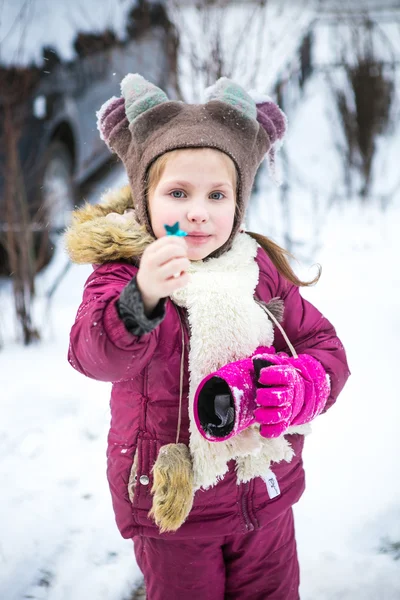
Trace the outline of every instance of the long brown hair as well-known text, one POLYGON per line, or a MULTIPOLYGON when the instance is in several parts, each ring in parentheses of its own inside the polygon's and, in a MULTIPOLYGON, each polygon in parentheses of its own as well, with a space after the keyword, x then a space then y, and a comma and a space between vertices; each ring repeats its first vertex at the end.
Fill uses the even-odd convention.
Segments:
POLYGON ((321 266, 317 264, 318 273, 311 281, 305 282, 299 279, 291 268, 288 258, 296 259, 293 255, 285 249, 281 247, 269 238, 257 233, 247 231, 246 233, 252 237, 265 251, 278 271, 283 276, 289 281, 299 287, 307 287, 317 283, 321 275, 322 270, 321 266))
MULTIPOLYGON (((305 282, 299 279, 291 267, 289 262, 289 258, 294 259, 294 256, 269 238, 260 234, 252 232, 247 232, 265 251, 280 274, 290 282, 300 287, 307 287, 317 283, 321 275, 322 267, 317 265, 318 271, 317 275, 310 282, 305 282)), ((153 193, 161 178, 167 163, 179 150, 175 150, 161 155, 151 166, 148 173, 147 188, 147 199, 153 193)), ((234 177, 236 180, 236 170, 233 166, 234 177)), ((189 149, 194 151, 197 149, 189 149)))

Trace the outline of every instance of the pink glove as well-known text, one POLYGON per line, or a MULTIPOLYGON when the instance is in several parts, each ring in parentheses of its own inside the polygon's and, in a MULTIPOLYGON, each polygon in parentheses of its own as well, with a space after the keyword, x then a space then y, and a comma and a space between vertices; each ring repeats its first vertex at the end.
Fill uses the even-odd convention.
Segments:
POLYGON ((330 388, 324 368, 317 360, 306 354, 299 355, 297 359, 290 357, 284 353, 276 354, 258 354, 252 357, 256 373, 259 373, 256 396, 257 407, 254 412, 255 420, 261 425, 260 432, 263 437, 274 438, 284 433, 289 426, 307 423, 316 417, 324 408, 330 392, 330 388), (263 361, 268 361, 271 366, 263 367, 263 361))

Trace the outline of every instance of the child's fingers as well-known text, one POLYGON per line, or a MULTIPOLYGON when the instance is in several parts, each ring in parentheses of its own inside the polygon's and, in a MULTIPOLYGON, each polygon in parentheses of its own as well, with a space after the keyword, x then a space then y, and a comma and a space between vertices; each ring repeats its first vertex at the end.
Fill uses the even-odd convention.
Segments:
POLYGON ((255 409, 254 416, 257 422, 268 425, 274 425, 282 422, 286 422, 291 416, 292 409, 290 405, 285 407, 273 408, 265 408, 263 407, 255 409))
POLYGON ((275 425, 261 425, 260 429, 260 433, 263 437, 268 438, 276 438, 283 434, 287 429, 288 425, 285 421, 275 425))
POLYGON ((162 265, 159 269, 159 275, 163 281, 170 279, 171 277, 175 277, 176 274, 180 274, 187 271, 190 265, 190 261, 186 258, 175 258, 162 265))
POLYGON ((152 265, 156 267, 161 267, 169 262, 174 259, 187 259, 187 251, 186 247, 182 247, 177 244, 172 244, 165 247, 158 249, 149 259, 152 265))
POLYGON ((277 388, 270 387, 272 388, 261 388, 257 389, 256 397, 256 401, 258 405, 266 407, 284 407, 291 404, 291 402, 293 399, 293 391, 288 388, 279 387, 277 388))
POLYGON ((187 249, 187 246, 183 238, 176 236, 164 236, 159 238, 149 245, 145 251, 149 254, 157 254, 160 249, 169 247, 171 246, 175 246, 182 249, 187 249))
POLYGON ((177 278, 173 277, 167 280, 164 285, 165 293, 165 297, 170 295, 177 290, 187 285, 189 281, 189 274, 182 272, 177 278))
POLYGON ((143 254, 142 261, 144 261, 153 267, 158 267, 167 262, 172 258, 179 258, 187 256, 187 245, 178 238, 173 238, 169 237, 167 238, 162 238, 147 248, 143 254), (166 242, 159 244, 157 242, 168 239, 168 243, 166 242))
POLYGON ((275 365, 277 366, 272 366, 261 369, 261 370, 258 382, 263 385, 274 386, 285 386, 293 379, 292 368, 285 365, 275 365))

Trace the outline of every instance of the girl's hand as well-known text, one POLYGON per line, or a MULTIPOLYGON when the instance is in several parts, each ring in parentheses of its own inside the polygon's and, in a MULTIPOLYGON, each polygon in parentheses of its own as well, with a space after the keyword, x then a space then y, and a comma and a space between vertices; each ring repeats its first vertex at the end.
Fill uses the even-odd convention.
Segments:
POLYGON ((272 438, 280 436, 292 425, 298 425, 307 423, 315 418, 324 408, 330 392, 330 388, 324 368, 317 360, 306 354, 301 354, 296 358, 289 357, 283 353, 271 355, 260 355, 256 357, 268 360, 270 366, 261 369, 257 384, 256 399, 257 407, 254 412, 255 419, 261 425, 260 432, 263 437, 272 438))
POLYGON ((178 289, 184 287, 188 282, 188 276, 187 271, 190 265, 190 261, 187 257, 187 247, 183 238, 172 236, 165 236, 158 239, 147 247, 142 256, 139 270, 137 274, 137 284, 142 295, 146 315, 150 316, 160 299, 168 296, 178 289))

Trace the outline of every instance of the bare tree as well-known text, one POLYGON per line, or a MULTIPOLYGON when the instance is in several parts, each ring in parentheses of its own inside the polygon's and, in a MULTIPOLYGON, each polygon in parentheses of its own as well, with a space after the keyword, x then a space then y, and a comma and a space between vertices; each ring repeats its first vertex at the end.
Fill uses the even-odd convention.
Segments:
POLYGON ((0 70, 0 106, 3 155, 3 171, 2 176, 4 184, 3 194, 0 206, 0 243, 4 250, 3 265, 10 274, 12 281, 16 319, 21 332, 23 344, 29 344, 39 338, 38 330, 33 321, 32 311, 35 288, 34 281, 38 258, 32 216, 28 206, 25 183, 26 179, 20 160, 18 147, 25 118, 26 103, 37 80, 37 71, 33 68, 2 68, 0 70))
POLYGON ((290 37, 290 28, 297 29, 307 7, 312 6, 312 0, 304 0, 294 3, 271 0, 253 0, 238 2, 227 0, 167 0, 170 17, 178 31, 180 45, 179 72, 184 99, 190 101, 201 98, 205 89, 222 76, 233 78, 248 89, 259 87, 264 91, 268 80, 268 71, 271 71, 272 61, 277 62, 272 55, 283 35, 290 37), (285 23, 285 32, 279 29, 276 22, 283 22, 282 15, 286 11, 289 16, 285 23))
MULTIPOLYGON (((348 17, 348 26, 339 36, 342 70, 345 76, 341 82, 333 76, 328 77, 340 118, 342 133, 341 155, 343 156, 344 178, 349 196, 355 193, 365 200, 371 195, 373 183, 373 169, 377 154, 377 142, 379 136, 385 134, 392 119, 392 108, 395 94, 394 75, 396 61, 395 50, 377 22, 367 12, 348 17)), ((338 16, 337 25, 343 24, 343 17, 338 16)))
MULTIPOLYGON (((40 79, 40 69, 34 65, 16 66, 4 62, 0 67, 0 177, 2 184, 0 196, 0 271, 11 278, 18 335, 26 346, 40 337, 33 315, 33 305, 35 294, 35 275, 49 260, 50 241, 39 190, 34 198, 27 187, 27 182, 32 181, 38 176, 35 170, 35 149, 26 152, 22 164, 20 150, 25 125, 29 115, 32 94, 40 79)), ((23 53, 27 30, 33 5, 33 0, 24 0, 6 35, 0 42, 0 57, 4 58, 8 37, 16 33, 18 43, 13 53, 16 65, 23 53)))

